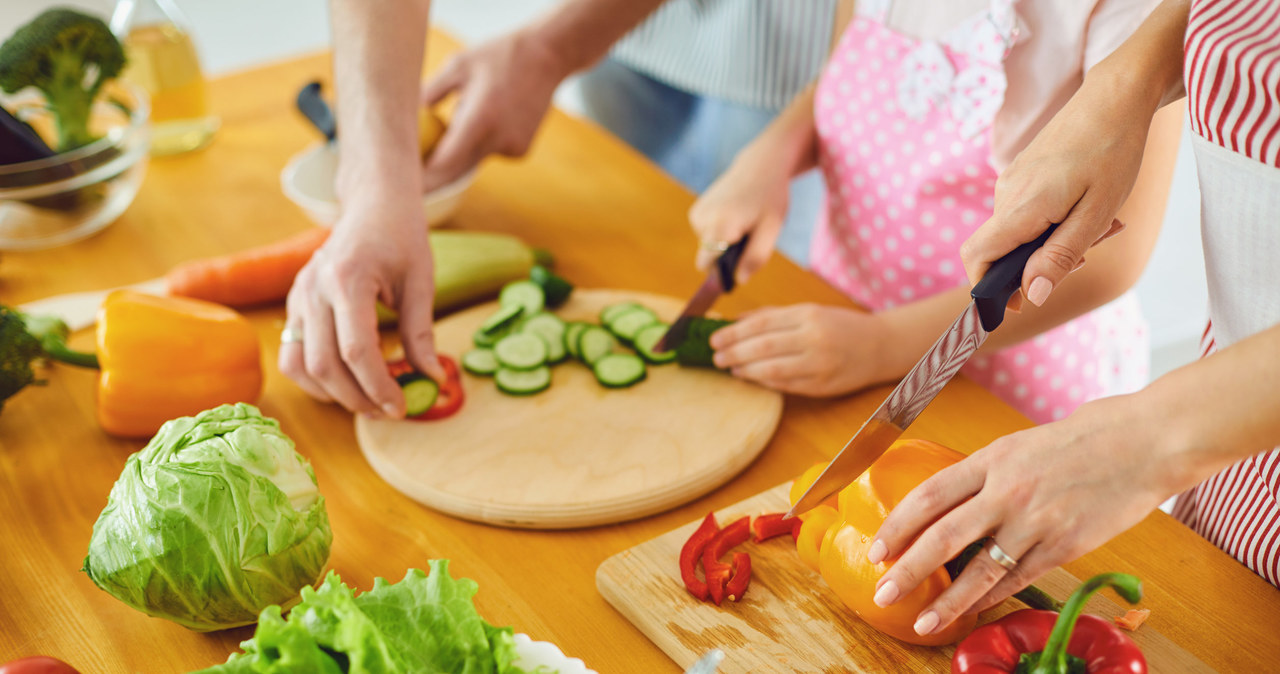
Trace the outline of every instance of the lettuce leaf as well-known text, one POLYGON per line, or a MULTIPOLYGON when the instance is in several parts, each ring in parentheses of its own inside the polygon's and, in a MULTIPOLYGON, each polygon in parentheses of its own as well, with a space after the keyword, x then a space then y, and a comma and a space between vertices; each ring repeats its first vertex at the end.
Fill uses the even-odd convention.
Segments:
POLYGON ((472 600, 479 586, 472 580, 451 578, 447 560, 429 561, 430 574, 411 568, 401 582, 391 583, 377 577, 373 589, 357 596, 332 570, 318 589, 303 588, 300 603, 283 619, 278 605, 262 611, 255 637, 241 644, 245 653, 232 655, 226 664, 204 670, 202 674, 291 674, 295 673, 342 674, 526 674, 514 665, 515 649, 512 629, 494 627, 480 618, 472 600))

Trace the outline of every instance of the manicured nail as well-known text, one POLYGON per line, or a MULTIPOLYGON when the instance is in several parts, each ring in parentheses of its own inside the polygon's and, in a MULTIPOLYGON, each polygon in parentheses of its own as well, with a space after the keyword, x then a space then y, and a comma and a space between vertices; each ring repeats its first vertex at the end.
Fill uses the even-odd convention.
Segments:
POLYGON ((871 546, 867 555, 868 561, 872 564, 878 564, 886 558, 887 554, 887 546, 880 540, 875 540, 871 546))
POLYGON ((1027 299, 1037 306, 1042 306, 1052 290, 1054 285, 1045 277, 1036 277, 1031 283, 1028 289, 1027 299))
POLYGON ((897 599, 899 595, 898 587, 894 581, 890 580, 884 583, 876 592, 873 598, 874 603, 882 608, 886 607, 897 599))
POLYGON ((928 611, 919 617, 914 625, 914 629, 916 633, 922 636, 926 636, 933 632, 938 627, 939 621, 939 615, 934 611, 928 611))

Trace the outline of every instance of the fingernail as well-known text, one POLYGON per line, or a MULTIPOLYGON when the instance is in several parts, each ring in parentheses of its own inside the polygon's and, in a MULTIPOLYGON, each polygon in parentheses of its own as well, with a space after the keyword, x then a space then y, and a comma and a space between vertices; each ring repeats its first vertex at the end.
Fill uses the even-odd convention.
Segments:
POLYGON ((398 418, 400 415, 399 411, 396 406, 392 403, 386 403, 381 406, 382 411, 390 418, 398 418))
POLYGON ((1031 283, 1028 289, 1027 299, 1037 306, 1042 306, 1049 295, 1053 288, 1052 284, 1046 277, 1036 277, 1031 283))
POLYGON ((899 592, 897 585, 894 581, 890 580, 884 583, 876 592, 873 598, 875 604, 883 608, 894 602, 898 598, 899 592))
POLYGON ((878 564, 886 558, 887 554, 887 547, 882 541, 877 539, 872 544, 867 554, 868 561, 872 564, 878 564))
POLYGON ((939 621, 939 615, 934 611, 928 611, 919 617, 914 625, 914 629, 916 633, 922 636, 926 636, 933 632, 938 627, 939 621))
POLYGON ((723 369, 726 365, 726 358, 716 353, 713 357, 713 362, 717 368, 723 369))

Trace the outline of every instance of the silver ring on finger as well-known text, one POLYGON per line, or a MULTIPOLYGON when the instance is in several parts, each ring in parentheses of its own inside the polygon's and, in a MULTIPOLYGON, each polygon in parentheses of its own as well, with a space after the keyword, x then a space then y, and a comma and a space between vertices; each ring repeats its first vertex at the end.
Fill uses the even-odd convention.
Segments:
POLYGON ((722 253, 728 250, 731 244, 726 241, 703 241, 700 246, 703 251, 712 252, 717 252, 722 253))
POLYGON ((283 329, 280 335, 280 344, 302 343, 303 339, 303 330, 299 327, 288 326, 283 329))
POLYGON ((989 556, 1000 566, 1008 571, 1013 571, 1018 565, 1018 560, 1007 553, 991 537, 986 544, 985 549, 989 556))

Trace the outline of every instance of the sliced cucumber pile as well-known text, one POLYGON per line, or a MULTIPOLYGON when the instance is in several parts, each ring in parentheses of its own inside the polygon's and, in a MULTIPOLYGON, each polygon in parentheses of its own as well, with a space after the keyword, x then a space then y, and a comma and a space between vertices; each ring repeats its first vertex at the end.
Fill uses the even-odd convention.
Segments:
POLYGON ((712 366, 709 335, 730 321, 695 318, 684 341, 675 349, 660 353, 654 350, 669 327, 654 311, 632 300, 607 306, 599 314, 599 324, 581 321, 565 321, 550 311, 566 303, 574 286, 541 265, 532 268, 529 279, 510 282, 500 292, 498 310, 486 319, 472 336, 476 347, 462 356, 463 369, 475 376, 493 376, 497 388, 505 394, 524 396, 539 393, 551 386, 552 366, 571 358, 590 368, 599 383, 606 388, 627 388, 646 379, 647 367, 676 361, 683 365, 712 366))

